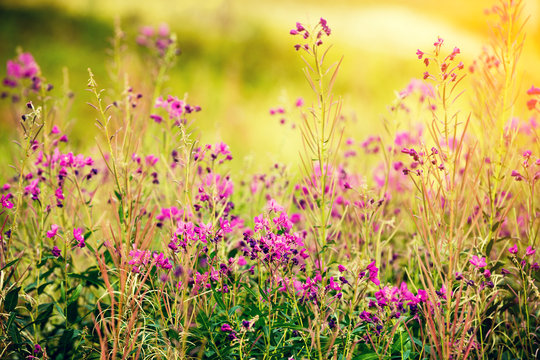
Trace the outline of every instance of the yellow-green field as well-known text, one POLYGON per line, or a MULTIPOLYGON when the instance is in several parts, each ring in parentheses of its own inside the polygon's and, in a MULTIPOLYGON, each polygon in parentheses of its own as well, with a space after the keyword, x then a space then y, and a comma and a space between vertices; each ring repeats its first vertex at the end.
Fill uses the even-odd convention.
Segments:
MULTIPOLYGON (((448 46, 460 46, 464 60, 470 62, 480 53, 481 45, 488 36, 487 17, 481 15, 483 10, 491 5, 489 1, 450 1, 442 3, 422 0, 406 1, 204 1, 139 1, 5 1, 0 4, 0 63, 13 57, 18 46, 34 55, 48 81, 54 84, 57 92, 62 87, 62 68, 67 67, 69 74, 69 85, 76 97, 71 117, 74 137, 91 147, 95 135, 94 116, 86 103, 89 95, 85 92, 88 66, 92 68, 103 88, 112 83, 107 73, 106 50, 113 35, 115 18, 119 18, 127 35, 125 56, 131 59, 133 69, 131 82, 143 91, 149 84, 143 65, 133 54, 139 52, 134 37, 140 26, 168 23, 177 36, 182 53, 167 83, 168 93, 182 96, 187 92, 192 102, 202 105, 203 111, 197 115, 196 123, 204 142, 224 141, 230 145, 236 158, 256 158, 256 169, 266 169, 271 163, 293 161, 297 157, 300 135, 288 126, 280 126, 277 118, 269 117, 268 108, 280 105, 290 105, 299 96, 305 97, 308 104, 312 103, 309 86, 303 81, 302 64, 292 46, 294 40, 288 36, 289 27, 297 21, 312 21, 323 15, 333 24, 334 45, 330 56, 336 60, 343 56, 343 61, 335 92, 343 98, 344 114, 350 121, 346 131, 348 136, 361 140, 368 134, 381 131, 381 116, 387 115, 387 106, 394 100, 396 91, 403 89, 411 78, 419 78, 424 70, 415 55, 416 49, 430 45, 437 34, 444 37, 448 46)), ((526 12, 531 14, 526 26, 527 42, 521 64, 526 74, 521 82, 524 89, 539 75, 527 72, 527 67, 538 62, 540 41, 538 1, 526 1, 526 12)), ((13 125, 9 101, 0 102, 3 158, 13 125)), ((287 124, 298 120, 293 113, 287 124)), ((245 167, 241 161, 236 166, 245 167)))

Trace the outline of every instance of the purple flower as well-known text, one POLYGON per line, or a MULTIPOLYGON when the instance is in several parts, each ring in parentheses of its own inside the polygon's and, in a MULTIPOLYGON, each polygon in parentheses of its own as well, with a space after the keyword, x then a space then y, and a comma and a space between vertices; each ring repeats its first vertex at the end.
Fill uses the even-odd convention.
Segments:
POLYGON ((38 66, 30 53, 21 53, 16 60, 9 60, 7 63, 7 77, 18 79, 23 78, 31 78, 38 73, 38 66))
POLYGON ((335 291, 340 291, 341 289, 341 288, 336 281, 335 283, 333 277, 330 277, 329 284, 327 287, 328 288, 335 291))
POLYGON ((228 324, 226 323, 221 326, 221 331, 224 332, 231 332, 233 330, 231 326, 228 324))
POLYGON ((486 279, 489 279, 491 276, 491 271, 487 269, 486 269, 483 274, 486 279))
POLYGON ((369 280, 373 282, 374 284, 378 286, 380 285, 380 281, 378 278, 378 273, 379 269, 375 266, 375 261, 374 261, 368 265, 366 269, 369 270, 369 280))
POLYGON ((149 155, 145 158, 147 166, 154 166, 158 161, 160 159, 153 155, 149 155))
POLYGON ((83 234, 83 229, 81 228, 75 228, 73 231, 73 235, 76 241, 80 242, 76 245, 81 248, 85 247, 85 240, 83 234))
POLYGON ((526 250, 526 255, 529 256, 533 256, 535 253, 537 251, 530 246, 528 246, 526 250))
POLYGON ((518 249, 517 244, 514 244, 514 246, 510 247, 508 250, 510 253, 515 255, 516 253, 517 255, 518 249))
POLYGON ((477 255, 473 255, 470 261, 470 263, 474 266, 478 268, 482 268, 486 266, 487 265, 486 262, 485 258, 476 256, 477 255))
POLYGON ((56 246, 54 246, 52 250, 51 251, 51 252, 53 256, 58 258, 61 254, 61 250, 56 246))
POLYGON ((160 115, 152 114, 150 116, 151 120, 152 118, 156 123, 160 123, 164 120, 163 119, 160 115))
POLYGON ((47 231, 46 236, 49 238, 53 238, 57 235, 58 227, 59 229, 58 225, 54 224, 51 225, 51 230, 47 231))
POLYGON ((371 317, 371 313, 367 312, 368 311, 363 311, 360 315, 360 319, 364 320, 362 321, 370 322, 372 321, 371 317))
POLYGON ((344 272, 348 270, 345 268, 346 267, 340 264, 338 267, 339 272, 344 272))
POLYGON ((9 201, 10 195, 8 194, 9 195, 5 195, 1 196, 0 201, 2 207, 9 209, 13 208, 14 204, 9 201))
POLYGON ((425 290, 421 289, 419 289, 417 295, 417 299, 421 302, 426 302, 428 299, 427 292, 425 290))
POLYGON ((523 176, 517 171, 516 170, 512 170, 511 175, 516 181, 520 181, 523 180, 523 176))

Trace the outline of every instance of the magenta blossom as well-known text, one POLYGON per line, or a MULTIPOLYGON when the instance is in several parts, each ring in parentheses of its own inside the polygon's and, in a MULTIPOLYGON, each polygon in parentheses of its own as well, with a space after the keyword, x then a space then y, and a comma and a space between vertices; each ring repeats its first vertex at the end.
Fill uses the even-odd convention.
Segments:
POLYGON ((514 246, 510 247, 508 250, 510 253, 515 255, 516 253, 517 255, 518 249, 517 244, 514 244, 514 246))
POLYGON ((526 250, 526 255, 529 256, 533 256, 535 253, 537 251, 530 246, 528 246, 526 250))
POLYGON ((51 251, 51 252, 53 256, 58 258, 61 254, 61 250, 56 246, 54 246, 52 250, 51 251))
POLYGON ((7 76, 4 80, 4 85, 10 87, 16 87, 18 84, 17 80, 25 78, 32 79, 33 84, 32 89, 34 90, 38 90, 40 85, 40 81, 38 76, 39 68, 33 57, 30 53, 21 53, 16 59, 7 61, 7 76))
POLYGON ((51 225, 51 230, 47 231, 46 236, 49 238, 53 238, 57 235, 58 227, 59 229, 58 225, 54 224, 51 225))
POLYGON ((81 248, 85 247, 85 240, 83 234, 82 235, 83 229, 81 228, 75 228, 73 231, 73 235, 76 241, 80 242, 76 245, 81 248))
POLYGON ((369 270, 369 280, 373 282, 374 284, 378 286, 380 285, 380 281, 378 278, 378 273, 379 269, 376 267, 375 262, 374 260, 373 262, 368 265, 366 269, 369 270))
POLYGON ((470 263, 474 266, 478 268, 482 268, 486 266, 486 259, 482 257, 479 257, 475 255, 474 254, 470 260, 470 263))
POLYGON ((231 326, 228 324, 226 323, 221 326, 221 331, 224 332, 231 332, 233 330, 231 326))
POLYGON ((1 203, 2 207, 9 209, 13 208, 14 204, 9 201, 10 196, 8 195, 10 194, 1 196, 0 201, 0 205, 1 203))

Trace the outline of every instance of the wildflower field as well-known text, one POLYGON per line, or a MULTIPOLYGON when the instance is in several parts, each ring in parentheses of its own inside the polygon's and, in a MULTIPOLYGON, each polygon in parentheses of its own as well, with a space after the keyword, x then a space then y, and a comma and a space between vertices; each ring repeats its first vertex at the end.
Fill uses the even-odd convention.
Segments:
MULTIPOLYGON (((295 147, 290 162, 276 164, 256 172, 223 141, 206 143, 198 117, 210 109, 187 94, 170 92, 174 68, 182 63, 182 39, 165 24, 140 27, 137 34, 128 34, 117 20, 103 62, 107 64, 107 74, 87 69, 84 95, 73 92, 67 67, 59 83, 50 82, 37 57, 22 47, 10 50, 1 86, 2 125, 0 173, 0 359, 540 359, 540 187, 540 84, 531 84, 519 61, 527 41, 524 29, 529 16, 520 0, 501 0, 488 8, 490 38, 474 61, 465 60, 459 46, 434 33, 432 44, 408 55, 417 62, 418 75, 404 87, 395 83, 395 100, 380 109, 381 117, 367 119, 344 110, 344 97, 335 86, 347 57, 331 45, 340 35, 324 17, 296 23, 282 29, 285 50, 297 56, 302 66, 290 70, 303 76, 298 92, 278 100, 255 121, 274 123, 276 134, 261 134, 295 147), (69 130, 75 127, 72 108, 85 106, 84 125, 74 137, 69 130), (362 123, 378 123, 376 133, 359 139, 351 136, 362 123)), ((240 144, 251 135, 233 127, 240 144)))

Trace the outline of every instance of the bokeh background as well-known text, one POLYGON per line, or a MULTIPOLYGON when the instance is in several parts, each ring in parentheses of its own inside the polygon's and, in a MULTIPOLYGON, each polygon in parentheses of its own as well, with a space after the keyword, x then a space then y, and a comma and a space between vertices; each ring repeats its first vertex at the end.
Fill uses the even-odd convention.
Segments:
MULTIPOLYGON (((314 24, 321 16, 326 18, 332 30, 331 60, 344 59, 335 90, 343 99, 344 115, 349 119, 346 136, 361 140, 370 134, 382 132, 381 120, 399 90, 403 89, 411 79, 420 77, 425 69, 415 55, 416 49, 431 50, 433 41, 439 36, 444 37, 447 48, 460 47, 463 61, 469 65, 479 54, 489 35, 485 10, 494 4, 493 0, 460 0, 444 1, 422 0, 335 0, 331 1, 227 0, 136 1, 132 0, 2 0, 0 4, 0 65, 15 56, 17 46, 33 54, 48 82, 61 88, 63 67, 69 68, 70 87, 75 94, 74 108, 70 115, 73 119, 72 139, 90 148, 95 138, 94 113, 86 103, 91 97, 85 90, 88 76, 87 68, 91 67, 102 87, 111 86, 106 66, 110 41, 114 31, 114 19, 119 18, 126 35, 129 57, 137 54, 136 36, 140 26, 167 23, 176 34, 182 53, 171 74, 164 93, 180 96, 189 93, 190 103, 201 105, 204 110, 196 115, 195 129, 203 142, 223 141, 229 144, 237 160, 236 165, 256 171, 265 169, 275 162, 287 162, 297 157, 300 144, 298 131, 291 126, 298 117, 294 112, 289 113, 285 125, 280 125, 279 118, 270 116, 268 111, 270 107, 282 106, 291 108, 297 97, 303 97, 308 104, 313 101, 311 91, 303 76, 302 63, 293 47, 295 40, 288 33, 297 21, 314 24)), ((525 76, 518 80, 524 90, 540 80, 540 0, 526 0, 524 10, 529 19, 526 25, 527 38, 521 64, 525 76)), ((14 114, 10 101, 0 100, 0 151, 4 153, 14 133, 12 118, 14 114)), ((145 81, 144 63, 134 70, 137 81, 145 81)), ((6 70, 3 64, 0 76, 4 78, 6 70)), ((4 156, 0 155, 1 161, 10 161, 4 156)))

